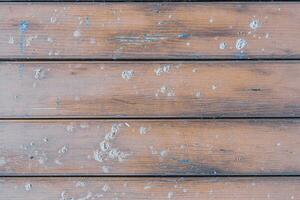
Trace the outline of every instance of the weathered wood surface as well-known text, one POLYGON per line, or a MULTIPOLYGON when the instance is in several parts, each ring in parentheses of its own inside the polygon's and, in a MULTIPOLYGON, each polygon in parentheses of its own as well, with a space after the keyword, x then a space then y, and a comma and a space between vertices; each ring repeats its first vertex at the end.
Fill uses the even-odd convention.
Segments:
POLYGON ((0 63, 0 117, 6 117, 129 117, 271 117, 300 117, 300 67, 297 61, 282 61, 278 62, 145 62, 78 62, 10 63, 0 63))
POLYGON ((135 59, 150 58, 148 59, 175 58, 197 59, 202 58, 231 58, 235 59, 250 58, 300 58, 300 43, 298 39, 300 31, 300 2, 268 3, 249 2, 231 3, 143 3, 18 3, 1 3, 0 10, 1 21, 0 26, 1 33, 0 42, 0 58, 4 59, 21 58, 90 58, 113 59, 124 58, 135 59))
POLYGON ((217 200, 266 200, 270 199, 275 200, 289 200, 298 199, 300 195, 300 179, 291 177, 283 177, 279 178, 0 178, 0 200, 12 199, 33 200, 47 200, 52 199, 67 200, 71 199, 76 200, 119 199, 126 199, 130 200, 141 199, 157 199, 200 200, 216 199, 217 200))
POLYGON ((300 120, 287 119, 283 120, 259 120, 143 120, 129 120, 125 121, 115 120, 52 120, 0 121, 0 175, 70 175, 74 174, 87 175, 257 175, 284 175, 289 174, 300 175, 300 120))

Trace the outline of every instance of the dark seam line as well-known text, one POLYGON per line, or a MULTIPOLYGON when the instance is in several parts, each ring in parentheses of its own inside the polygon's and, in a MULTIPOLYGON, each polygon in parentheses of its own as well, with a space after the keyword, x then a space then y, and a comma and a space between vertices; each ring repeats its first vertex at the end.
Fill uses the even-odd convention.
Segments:
POLYGON ((274 177, 300 177, 300 174, 275 174, 259 175, 255 174, 251 175, 252 174, 246 175, 195 175, 179 175, 181 174, 175 175, 166 175, 162 174, 152 175, 132 175, 128 174, 120 175, 106 175, 86 174, 48 174, 50 175, 44 174, 43 175, 39 174, 35 175, 33 174, 27 175, 24 174, 20 175, 0 175, 0 178, 45 178, 62 178, 77 177, 98 178, 221 178, 223 177, 228 178, 232 177, 233 178, 253 178, 274 177))
POLYGON ((90 116, 84 117, 53 117, 51 118, 47 117, 43 117, 39 116, 41 117, 20 118, 22 117, 10 118, 0 118, 0 121, 18 121, 18 120, 22 121, 37 120, 43 121, 47 121, 54 120, 52 121, 59 120, 93 120, 125 120, 153 120, 151 121, 160 120, 266 120, 279 119, 283 120, 294 119, 300 119, 300 117, 88 117, 90 116))
POLYGON ((43 58, 9 58, 3 59, 5 58, 0 58, 0 62, 40 62, 45 61, 43 62, 62 61, 110 61, 114 62, 123 61, 130 61, 134 62, 135 61, 143 61, 147 62, 156 61, 183 61, 181 62, 188 61, 236 61, 240 62, 259 61, 300 61, 300 58, 248 58, 243 59, 219 58, 170 58, 146 59, 141 58, 141 59, 137 58, 137 59, 128 58, 116 59, 107 59, 87 58, 53 58, 49 59, 43 58))
POLYGON ((244 2, 282 2, 282 3, 289 2, 299 2, 297 1, 289 0, 285 1, 281 0, 242 0, 238 1, 234 0, 213 0, 209 1, 205 0, 155 0, 151 1, 135 0, 115 0, 117 1, 111 0, 86 0, 88 1, 82 0, 44 0, 46 1, 38 0, 19 0, 21 1, 15 0, 10 1, 8 0, 4 0, 6 1, 1 1, 0 3, 5 2, 105 2, 109 3, 120 2, 147 2, 151 3, 152 2, 208 2, 206 3, 215 2, 225 2, 223 3, 231 2, 235 3, 244 2))

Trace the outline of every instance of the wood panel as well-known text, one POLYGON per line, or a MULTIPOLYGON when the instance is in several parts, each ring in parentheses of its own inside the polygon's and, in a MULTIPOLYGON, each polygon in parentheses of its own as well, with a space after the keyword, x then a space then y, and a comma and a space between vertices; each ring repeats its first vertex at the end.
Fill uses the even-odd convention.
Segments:
POLYGON ((137 62, 79 62, 9 63, 1 62, 0 67, 0 117, 22 117, 26 118, 35 117, 143 117, 285 117, 300 117, 300 67, 298 61, 280 61, 278 62, 137 62))
POLYGON ((139 199, 167 199, 190 200, 194 199, 201 200, 213 199, 220 200, 251 200, 256 199, 265 200, 269 199, 276 200, 290 200, 297 199, 300 195, 300 179, 291 177, 287 178, 284 177, 280 178, 189 178, 99 178, 0 178, 0 199, 5 200, 9 199, 36 200, 56 199, 65 200, 74 199, 78 200, 117 199, 126 199, 130 200, 139 199))
POLYGON ((125 121, 115 120, 52 120, 0 121, 0 174, 5 175, 105 175, 285 175, 289 174, 300 175, 299 147, 300 143, 300 120, 288 119, 284 120, 142 120, 129 120, 125 121))
POLYGON ((300 58, 300 42, 298 38, 300 31, 300 3, 295 2, 273 3, 244 2, 246 3, 149 3, 142 3, 17 3, 1 3, 0 10, 1 21, 0 26, 1 33, 0 40, 0 58, 4 59, 21 58, 77 58, 124 59, 140 59, 144 58, 151 59, 174 58, 178 59, 225 58, 239 59, 250 58, 300 58))

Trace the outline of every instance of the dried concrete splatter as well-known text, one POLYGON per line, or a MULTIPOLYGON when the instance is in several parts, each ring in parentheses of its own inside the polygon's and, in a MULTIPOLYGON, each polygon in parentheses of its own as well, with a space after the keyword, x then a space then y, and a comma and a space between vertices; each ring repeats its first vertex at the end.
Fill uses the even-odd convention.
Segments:
POLYGON ((133 70, 125 70, 127 71, 123 71, 121 75, 124 80, 129 80, 133 78, 135 74, 133 70))

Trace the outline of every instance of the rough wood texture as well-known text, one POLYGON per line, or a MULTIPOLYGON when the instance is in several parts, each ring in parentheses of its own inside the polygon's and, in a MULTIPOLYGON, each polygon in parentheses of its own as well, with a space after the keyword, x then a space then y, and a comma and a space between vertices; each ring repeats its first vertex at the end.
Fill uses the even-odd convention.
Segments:
POLYGON ((286 119, 288 120, 190 120, 186 121, 180 120, 171 121, 161 120, 131 120, 127 121, 91 120, 87 121, 75 120, 71 121, 59 120, 50 121, 46 120, 6 121, 0 121, 0 174, 5 175, 16 175, 20 174, 33 175, 49 175, 53 174, 68 175, 74 174, 89 175, 97 174, 124 175, 231 175, 252 175, 256 174, 269 175, 283 175, 287 174, 300 175, 300 147, 300 120, 286 119))
POLYGON ((120 178, 0 178, 0 200, 12 199, 33 200, 47 200, 51 199, 67 200, 71 199, 78 200, 117 199, 126 199, 130 200, 143 199, 155 199, 159 200, 164 199, 192 200, 206 200, 210 199, 221 200, 266 200, 270 199, 275 200, 289 200, 298 199, 300 195, 300 178, 280 178, 189 178, 120 178))
POLYGON ((300 31, 300 3, 256 3, 184 3, 147 3, 142 3, 51 3, 1 3, 0 10, 1 21, 0 26, 1 33, 0 42, 0 58, 98 58, 107 59, 130 58, 136 59, 147 58, 151 59, 170 58, 190 58, 194 59, 209 58, 300 58, 300 43, 298 39, 300 31))
POLYGON ((159 116, 168 117, 291 117, 300 117, 300 69, 299 62, 284 62, 173 62, 169 63, 159 62, 110 62, 95 63, 91 62, 83 63, 78 62, 68 63, 0 63, 0 117, 125 117, 155 117, 159 116))

